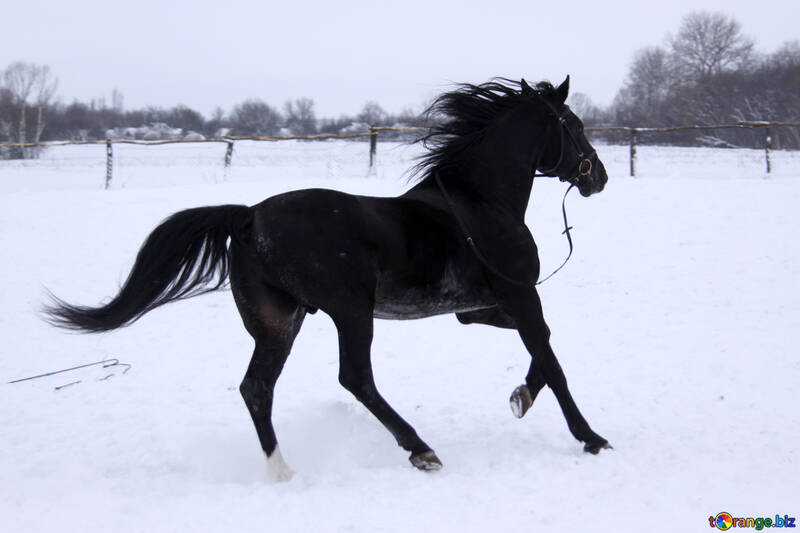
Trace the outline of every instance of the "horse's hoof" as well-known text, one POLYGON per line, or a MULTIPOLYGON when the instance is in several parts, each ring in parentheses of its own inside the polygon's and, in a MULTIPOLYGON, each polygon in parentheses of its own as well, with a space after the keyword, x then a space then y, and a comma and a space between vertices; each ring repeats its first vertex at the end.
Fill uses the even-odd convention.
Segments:
POLYGON ((518 418, 522 418, 532 405, 533 401, 530 391, 526 385, 521 385, 514 390, 509 400, 511 410, 514 416, 518 418))
POLYGON ((436 455, 432 450, 430 450, 419 454, 411 455, 410 460, 413 466, 422 471, 436 471, 441 470, 443 465, 436 455))
POLYGON ((267 475, 271 482, 278 483, 287 482, 291 480, 294 475, 294 471, 286 464, 282 456, 278 447, 276 447, 271 455, 267 456, 267 475))
POLYGON ((596 455, 603 449, 614 449, 605 439, 600 438, 595 441, 587 442, 584 447, 584 452, 590 453, 596 455))

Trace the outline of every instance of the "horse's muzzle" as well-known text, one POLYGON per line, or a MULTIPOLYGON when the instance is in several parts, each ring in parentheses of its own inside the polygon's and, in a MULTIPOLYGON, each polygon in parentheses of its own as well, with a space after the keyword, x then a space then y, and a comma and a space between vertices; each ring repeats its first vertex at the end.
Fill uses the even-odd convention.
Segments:
POLYGON ((566 180, 578 187, 579 191, 582 196, 587 197, 603 190, 608 180, 607 174, 603 164, 595 155, 591 160, 587 159, 582 161, 578 168, 578 172, 571 180, 566 180))

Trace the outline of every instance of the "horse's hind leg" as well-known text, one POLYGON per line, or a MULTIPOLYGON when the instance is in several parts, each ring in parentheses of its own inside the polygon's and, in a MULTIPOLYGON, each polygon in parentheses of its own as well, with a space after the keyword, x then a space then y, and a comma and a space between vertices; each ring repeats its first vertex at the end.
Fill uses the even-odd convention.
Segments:
POLYGON ((391 432, 400 446, 411 453, 409 459, 414 466, 421 470, 433 471, 441 469, 442 464, 431 448, 418 436, 416 432, 386 401, 379 393, 375 384, 371 364, 371 347, 373 328, 371 312, 350 312, 345 315, 333 316, 339 335, 340 361, 339 382, 351 393, 391 432))
POLYGON ((268 475, 272 481, 289 481, 293 473, 281 456, 271 419, 274 387, 290 351, 306 312, 305 308, 284 292, 259 284, 244 284, 233 281, 232 286, 235 299, 246 328, 254 339, 256 344, 251 361, 240 387, 240 391, 250 414, 267 460, 268 475))

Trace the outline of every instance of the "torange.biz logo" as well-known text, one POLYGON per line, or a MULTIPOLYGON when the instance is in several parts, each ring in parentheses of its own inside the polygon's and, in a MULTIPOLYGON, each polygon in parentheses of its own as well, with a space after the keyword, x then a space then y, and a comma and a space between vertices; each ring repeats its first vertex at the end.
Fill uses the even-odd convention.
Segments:
POLYGON ((759 531, 765 528, 795 528, 795 517, 775 515, 774 519, 770 517, 760 517, 756 518, 750 517, 736 517, 726 512, 722 512, 708 518, 710 527, 715 527, 721 530, 726 531, 732 528, 753 528, 759 531))

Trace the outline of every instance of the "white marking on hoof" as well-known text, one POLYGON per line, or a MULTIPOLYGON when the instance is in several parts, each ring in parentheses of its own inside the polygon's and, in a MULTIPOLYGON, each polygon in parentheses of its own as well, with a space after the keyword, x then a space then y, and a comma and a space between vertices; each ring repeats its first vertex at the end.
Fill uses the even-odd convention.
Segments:
POLYGON ((522 406, 516 398, 512 398, 510 402, 510 407, 514 416, 519 419, 523 417, 522 406))
POLYGON ((284 482, 288 482, 293 477, 294 472, 285 462, 281 454, 278 446, 277 445, 272 454, 268 456, 265 454, 267 461, 267 473, 269 478, 273 483, 284 482))
POLYGON ((510 407, 513 414, 516 418, 522 418, 532 405, 533 401, 529 390, 527 386, 521 385, 514 390, 510 398, 510 407))

